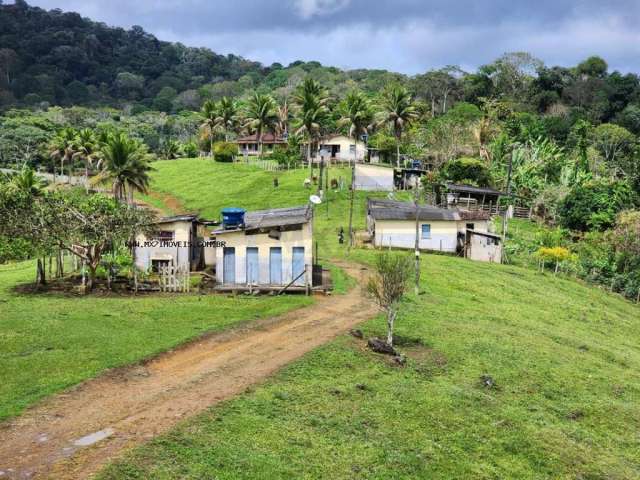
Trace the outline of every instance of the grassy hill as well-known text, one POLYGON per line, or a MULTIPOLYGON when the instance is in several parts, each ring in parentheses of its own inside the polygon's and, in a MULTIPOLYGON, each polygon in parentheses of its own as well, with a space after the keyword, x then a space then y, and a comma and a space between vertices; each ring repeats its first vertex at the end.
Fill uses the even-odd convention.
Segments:
MULTIPOLYGON (((184 478, 252 479, 275 478, 533 478, 628 479, 640 477, 640 403, 640 309, 620 298, 570 280, 517 267, 483 264, 446 256, 425 255, 422 264, 423 295, 406 298, 397 323, 401 350, 409 357, 403 368, 365 349, 364 341, 345 336, 303 358, 257 389, 217 407, 144 446, 103 472, 101 479, 184 478)), ((217 165, 203 159, 158 163, 153 188, 171 195, 185 206, 215 216, 221 206, 232 205, 259 208, 304 202, 309 192, 301 187, 305 172, 281 173, 278 193, 273 190, 271 174, 240 165, 217 165)), ((330 195, 329 218, 317 211, 316 234, 324 257, 347 256, 368 264, 376 253, 367 249, 348 252, 335 240, 335 230, 347 220, 347 191, 330 195)), ((382 335, 385 327, 381 317, 364 324, 365 336, 382 335)), ((359 195, 356 219, 361 227, 364 221, 364 195, 359 195)))

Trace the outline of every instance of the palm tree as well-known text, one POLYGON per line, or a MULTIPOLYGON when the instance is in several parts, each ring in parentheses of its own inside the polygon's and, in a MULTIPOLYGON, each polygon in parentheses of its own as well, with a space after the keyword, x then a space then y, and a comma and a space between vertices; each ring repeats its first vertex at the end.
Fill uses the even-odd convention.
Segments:
POLYGON ((294 96, 294 102, 297 107, 297 118, 299 126, 295 134, 306 134, 308 142, 307 147, 307 161, 312 172, 311 150, 312 144, 318 137, 323 123, 328 115, 329 110, 327 105, 328 101, 328 96, 325 89, 317 82, 311 78, 307 78, 299 87, 294 96))
POLYGON ((278 121, 275 128, 277 135, 282 136, 288 133, 289 121, 291 116, 287 100, 285 100, 282 106, 279 106, 277 111, 278 121))
POLYGON ((208 100, 204 102, 202 107, 201 112, 204 118, 204 122, 200 125, 204 135, 205 134, 208 136, 210 145, 210 153, 213 157, 213 149, 215 130, 217 123, 216 121, 218 117, 218 105, 212 100, 208 100))
POLYGON ((342 106, 342 115, 337 124, 342 127, 348 127, 349 136, 354 139, 354 159, 352 167, 352 177, 350 197, 349 230, 349 245, 352 246, 353 242, 353 208, 355 184, 355 167, 357 155, 357 141, 358 137, 368 132, 372 127, 374 116, 369 101, 362 92, 353 89, 346 97, 342 106))
POLYGON ((414 120, 418 117, 418 112, 412 100, 411 95, 407 89, 400 85, 392 85, 384 90, 382 97, 382 118, 380 123, 386 124, 390 126, 396 138, 397 158, 397 166, 400 167, 400 142, 403 132, 410 124, 414 120))
POLYGON ((248 102, 246 106, 245 116, 246 120, 245 126, 256 133, 256 137, 258 145, 260 158, 262 158, 262 139, 265 131, 273 130, 278 120, 277 111, 277 104, 273 97, 255 92, 248 102))
POLYGON ((82 129, 77 133, 74 145, 75 152, 74 153, 73 158, 79 158, 83 160, 85 164, 85 186, 87 193, 89 189, 88 175, 89 169, 91 167, 97 162, 99 168, 98 142, 92 130, 88 129, 82 129))
POLYGON ((96 182, 111 182, 114 196, 119 201, 128 200, 129 204, 133 202, 133 192, 138 191, 146 194, 149 183, 149 172, 153 170, 149 164, 149 156, 145 145, 138 140, 129 138, 125 133, 120 132, 110 135, 105 145, 102 149, 101 154, 103 161, 103 169, 96 178, 96 182))
POLYGON ((20 171, 9 176, 8 181, 9 189, 13 191, 18 191, 26 193, 31 196, 37 196, 41 194, 45 185, 44 181, 40 178, 32 168, 25 163, 20 171))
MULTIPOLYGON (((76 131, 71 128, 64 128, 53 137, 49 144, 48 150, 50 158, 60 161, 60 175, 64 175, 64 166, 65 162, 71 162, 75 153, 75 149, 76 131)), ((71 168, 69 168, 69 176, 68 181, 71 182, 71 168)), ((54 168, 54 184, 55 182, 55 166, 54 168)))
POLYGON ((227 97, 223 97, 217 105, 217 116, 215 119, 215 124, 224 131, 225 141, 229 141, 229 132, 235 131, 238 121, 237 115, 238 111, 236 102, 231 98, 227 97))
POLYGON ((160 153, 163 159, 172 160, 180 157, 183 153, 181 146, 176 140, 170 139, 166 139, 161 143, 160 148, 160 153))

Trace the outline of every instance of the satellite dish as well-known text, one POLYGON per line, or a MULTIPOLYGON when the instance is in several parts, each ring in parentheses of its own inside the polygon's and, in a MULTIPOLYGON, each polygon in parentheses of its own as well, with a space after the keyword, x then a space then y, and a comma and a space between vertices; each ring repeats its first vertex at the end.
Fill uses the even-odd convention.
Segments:
POLYGON ((322 201, 320 197, 316 195, 312 195, 309 197, 309 201, 314 204, 317 205, 322 203, 322 201))
POLYGON ((387 194, 387 198, 391 200, 395 200, 395 196, 393 192, 390 192, 387 194))

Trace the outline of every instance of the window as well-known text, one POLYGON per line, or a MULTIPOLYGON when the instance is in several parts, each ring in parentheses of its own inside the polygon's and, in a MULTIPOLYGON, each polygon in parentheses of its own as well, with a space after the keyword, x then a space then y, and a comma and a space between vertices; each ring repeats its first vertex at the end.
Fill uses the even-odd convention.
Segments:
POLYGON ((164 230, 157 232, 154 239, 162 242, 169 242, 174 240, 174 231, 171 231, 164 230))
POLYGON ((430 224, 423 224, 421 225, 422 233, 421 238, 424 239, 431 239, 431 228, 430 224))
POLYGON ((350 154, 355 154, 356 150, 356 146, 354 145, 350 145, 349 148, 350 154))
POLYGON ((161 268, 164 268, 169 266, 170 265, 170 261, 168 260, 164 260, 152 259, 152 271, 156 273, 159 273, 161 268))
POLYGON ((473 230, 474 230, 474 225, 475 227, 474 223, 467 223, 466 225, 466 229, 473 230))

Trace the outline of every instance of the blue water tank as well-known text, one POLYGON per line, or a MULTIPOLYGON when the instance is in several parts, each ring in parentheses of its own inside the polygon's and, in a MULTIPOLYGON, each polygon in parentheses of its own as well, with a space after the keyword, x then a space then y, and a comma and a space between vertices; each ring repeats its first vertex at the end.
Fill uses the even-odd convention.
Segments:
POLYGON ((222 218, 223 228, 226 229, 240 228, 244 226, 244 221, 245 209, 232 207, 222 209, 222 218))

